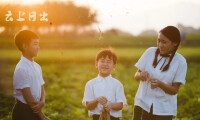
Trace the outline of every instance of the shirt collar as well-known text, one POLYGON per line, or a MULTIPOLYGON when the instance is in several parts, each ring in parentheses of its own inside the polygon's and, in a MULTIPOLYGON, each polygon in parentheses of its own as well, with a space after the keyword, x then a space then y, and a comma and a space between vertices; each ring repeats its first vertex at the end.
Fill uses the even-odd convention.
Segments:
POLYGON ((98 81, 104 80, 108 80, 112 78, 112 77, 111 73, 110 75, 106 77, 102 77, 99 73, 97 77, 98 79, 98 81))
POLYGON ((160 54, 161 57, 169 57, 173 54, 169 53, 171 54, 166 54, 162 55, 160 54))
POLYGON ((23 56, 22 55, 21 60, 29 64, 33 64, 35 62, 33 61, 35 60, 31 61, 25 57, 23 56))
POLYGON ((173 54, 171 53, 169 54, 163 55, 159 54, 160 57, 169 57, 173 54))

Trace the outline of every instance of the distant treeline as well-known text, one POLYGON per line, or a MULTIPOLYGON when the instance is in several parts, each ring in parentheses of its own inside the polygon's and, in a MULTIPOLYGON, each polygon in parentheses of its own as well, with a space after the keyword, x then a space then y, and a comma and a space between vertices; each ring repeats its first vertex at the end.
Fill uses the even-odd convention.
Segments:
MULTIPOLYGON (((59 39, 53 38, 45 38, 41 37, 40 40, 40 47, 45 49, 46 48, 53 48, 51 49, 58 48, 63 48, 61 49, 70 48, 95 48, 112 46, 113 47, 119 47, 117 48, 124 47, 143 47, 156 46, 157 38, 157 36, 104 36, 106 37, 103 36, 100 40, 99 37, 83 38, 68 38, 64 39, 58 38, 59 39)), ((187 35, 182 41, 182 42, 181 46, 192 47, 199 47, 200 45, 200 35, 187 35)), ((13 37, 0 37, 0 48, 16 48, 14 42, 13 37)))
POLYGON ((4 27, 5 28, 4 33, 1 34, 4 35, 11 35, 20 29, 25 26, 29 28, 34 31, 37 31, 39 27, 41 27, 49 29, 54 26, 54 29, 58 29, 56 28, 63 25, 70 25, 75 27, 73 28, 76 28, 90 25, 93 23, 97 22, 96 18, 97 14, 96 11, 91 11, 89 7, 85 6, 78 6, 76 5, 72 2, 46 2, 42 4, 30 5, 26 6, 15 4, 1 4, 0 7, 1 12, 0 13, 0 27, 4 27), (45 17, 49 20, 47 21, 41 21, 42 15, 45 13, 49 14, 45 17), (23 19, 25 19, 23 21, 19 21, 23 19))

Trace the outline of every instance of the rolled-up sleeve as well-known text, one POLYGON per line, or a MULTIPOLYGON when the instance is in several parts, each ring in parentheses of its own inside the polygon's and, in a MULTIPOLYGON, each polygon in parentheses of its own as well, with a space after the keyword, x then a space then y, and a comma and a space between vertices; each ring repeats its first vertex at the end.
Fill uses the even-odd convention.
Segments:
POLYGON ((125 97, 123 85, 121 84, 119 84, 116 89, 116 101, 117 103, 122 102, 123 102, 124 105, 127 105, 126 97, 125 97))
POLYGON ((39 65, 40 71, 40 77, 41 79, 40 80, 41 86, 45 84, 42 74, 42 70, 40 66, 39 65))
POLYGON ((88 82, 85 87, 84 96, 82 102, 83 105, 87 105, 84 103, 94 100, 93 90, 92 87, 91 82, 88 82))
POLYGON ((143 54, 135 65, 138 69, 143 70, 141 71, 145 70, 146 63, 148 62, 148 58, 149 52, 152 48, 148 48, 143 54))
POLYGON ((187 63, 185 62, 181 62, 183 63, 180 63, 177 70, 173 81, 174 83, 178 83, 185 84, 186 80, 185 81, 187 69, 187 63))
POLYGON ((31 86, 30 81, 30 79, 27 72, 23 69, 16 69, 15 73, 14 74, 14 84, 13 82, 14 86, 14 89, 22 89, 28 87, 30 87, 31 86))

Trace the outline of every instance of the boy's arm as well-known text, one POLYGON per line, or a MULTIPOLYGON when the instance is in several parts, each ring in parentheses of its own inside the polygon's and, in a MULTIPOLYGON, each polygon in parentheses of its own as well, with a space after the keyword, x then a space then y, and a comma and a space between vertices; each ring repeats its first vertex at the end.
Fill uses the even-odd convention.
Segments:
POLYGON ((32 95, 31 92, 30 88, 29 87, 25 87, 27 88, 22 89, 22 92, 23 96, 27 103, 35 113, 39 113, 40 110, 41 112, 41 107, 40 107, 42 104, 42 102, 39 102, 35 101, 35 100, 32 95))
POLYGON ((86 108, 89 110, 94 110, 97 106, 98 102, 96 98, 95 100, 88 102, 86 102, 86 108))
POLYGON ((117 103, 111 104, 111 108, 114 110, 121 110, 123 107, 123 103, 121 102, 119 103, 117 103))
POLYGON ((23 96, 27 103, 31 108, 37 104, 37 103, 33 97, 31 93, 30 87, 25 87, 27 88, 23 88, 22 91, 23 96))
POLYGON ((25 87, 27 88, 23 88, 22 91, 23 96, 27 103, 31 108, 31 110, 32 108, 34 112, 38 114, 39 117, 43 120, 43 119, 47 119, 48 120, 46 116, 43 114, 41 110, 39 111, 34 110, 33 108, 37 105, 38 105, 38 102, 36 102, 31 93, 31 91, 29 87, 25 87))
POLYGON ((39 101, 43 102, 44 105, 45 103, 45 90, 43 84, 41 87, 42 92, 41 93, 41 100, 39 101))
POLYGON ((105 105, 104 104, 104 108, 106 109, 106 111, 114 110, 117 111, 121 110, 124 106, 125 105, 127 105, 126 98, 124 94, 124 91, 123 86, 121 83, 117 85, 116 88, 115 94, 116 92, 115 96, 116 102, 114 103, 109 103, 105 105))
POLYGON ((41 111, 41 110, 45 103, 45 92, 43 84, 41 87, 41 97, 40 101, 38 101, 36 105, 31 108, 35 111, 41 111))
POLYGON ((98 102, 99 103, 103 105, 105 105, 107 102, 107 98, 103 96, 101 96, 97 98, 92 101, 88 102, 86 102, 86 106, 88 110, 94 110, 97 106, 98 102))
POLYGON ((116 110, 117 111, 122 109, 123 107, 123 102, 121 102, 117 103, 107 104, 104 106, 107 111, 114 110, 116 110))

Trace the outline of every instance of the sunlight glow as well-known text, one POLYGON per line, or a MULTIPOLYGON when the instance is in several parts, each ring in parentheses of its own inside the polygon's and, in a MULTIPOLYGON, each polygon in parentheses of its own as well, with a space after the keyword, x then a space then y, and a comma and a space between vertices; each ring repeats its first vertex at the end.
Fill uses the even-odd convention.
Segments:
POLYGON ((17 0, 20 1, 20 4, 27 5, 34 4, 41 3, 41 0, 17 0))
MULTIPOLYGON (((198 0, 142 0, 0 0, 0 5, 3 1, 3 3, 11 3, 11 4, 15 3, 25 5, 29 5, 41 3, 41 4, 46 1, 69 2, 69 1, 73 2, 77 5, 84 5, 91 8, 92 11, 97 11, 97 19, 99 22, 98 24, 102 31, 104 31, 112 28, 116 28, 120 29, 124 31, 130 32, 133 34, 138 34, 142 31, 148 29, 153 29, 158 30, 162 28, 167 25, 176 25, 180 23, 186 26, 191 26, 196 28, 200 28, 200 1, 198 0), (194 13, 195 10, 195 15, 194 13)), ((97 31, 98 29, 97 25, 93 26, 97 31)))
POLYGON ((39 4, 38 3, 40 4, 45 2, 47 0, 0 0, 1 3, 11 3, 24 5, 39 4))

